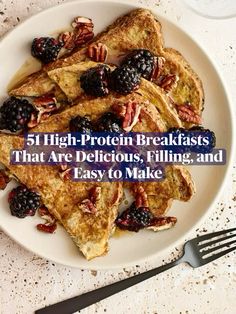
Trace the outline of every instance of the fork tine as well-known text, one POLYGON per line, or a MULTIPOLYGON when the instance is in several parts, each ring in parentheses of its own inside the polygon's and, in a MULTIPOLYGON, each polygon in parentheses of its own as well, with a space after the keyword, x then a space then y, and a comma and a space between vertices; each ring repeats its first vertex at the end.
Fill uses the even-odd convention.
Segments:
POLYGON ((220 252, 217 254, 215 254, 207 258, 201 260, 202 264, 203 265, 213 261, 235 250, 236 250, 236 246, 232 247, 234 248, 230 248, 221 252, 220 252))
POLYGON ((217 246, 214 247, 208 250, 201 252, 203 255, 203 259, 204 257, 204 256, 209 254, 220 249, 230 245, 236 243, 236 240, 228 242, 227 242, 221 245, 217 246))
POLYGON ((200 236, 194 239, 199 243, 203 241, 206 240, 210 239, 209 240, 217 236, 229 233, 230 232, 236 231, 236 228, 232 228, 230 229, 217 232, 210 233, 202 236, 200 236))
POLYGON ((205 248, 212 245, 216 244, 231 238, 236 237, 236 234, 231 234, 233 235, 230 235, 226 237, 218 239, 213 241, 207 242, 203 244, 199 245, 198 246, 199 249, 205 248))

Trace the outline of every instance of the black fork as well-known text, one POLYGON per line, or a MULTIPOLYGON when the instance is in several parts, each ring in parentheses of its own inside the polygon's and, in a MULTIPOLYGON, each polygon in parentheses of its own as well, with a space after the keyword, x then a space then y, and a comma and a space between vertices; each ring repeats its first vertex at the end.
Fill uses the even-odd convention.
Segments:
POLYGON ((193 239, 186 242, 184 246, 183 255, 178 259, 172 262, 145 272, 123 280, 106 286, 69 299, 36 311, 37 314, 71 314, 77 311, 85 308, 110 296, 115 294, 154 276, 179 264, 185 262, 194 268, 202 266, 217 259, 218 258, 231 252, 236 249, 236 228, 226 230, 207 234, 193 239), (230 241, 224 242, 229 239, 233 239, 230 241))

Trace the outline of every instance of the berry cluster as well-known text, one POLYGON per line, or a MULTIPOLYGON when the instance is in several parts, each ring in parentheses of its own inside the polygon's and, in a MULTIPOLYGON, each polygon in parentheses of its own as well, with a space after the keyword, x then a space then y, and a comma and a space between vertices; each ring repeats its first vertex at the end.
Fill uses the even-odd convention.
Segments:
POLYGON ((38 38, 34 38, 31 48, 31 52, 32 56, 33 56, 41 61, 46 64, 56 60, 60 51, 63 46, 62 42, 52 37, 42 37, 38 38))
POLYGON ((10 207, 11 213, 12 215, 17 217, 20 218, 24 218, 27 216, 34 216, 36 211, 39 207, 41 203, 40 199, 40 195, 24 186, 18 186, 18 187, 12 190, 9 195, 8 199, 10 207))
POLYGON ((137 232, 141 229, 148 227, 151 223, 153 218, 153 216, 148 207, 136 207, 135 203, 133 203, 130 207, 123 212, 116 220, 116 224, 120 229, 132 231, 137 232))
POLYGON ((81 86, 84 90, 86 94, 97 97, 105 96, 109 93, 109 89, 121 94, 125 95, 130 93, 139 88, 141 77, 143 77, 147 79, 151 79, 151 76, 155 67, 156 58, 150 51, 142 49, 138 49, 140 50, 135 50, 126 56, 121 65, 111 72, 106 65, 99 65, 84 72, 80 78, 81 86))
POLYGON ((16 132, 21 131, 27 128, 27 123, 30 121, 31 115, 35 110, 33 106, 25 99, 19 99, 15 97, 9 97, 3 104, 0 109, 0 129, 4 129, 8 130, 12 132, 16 132))

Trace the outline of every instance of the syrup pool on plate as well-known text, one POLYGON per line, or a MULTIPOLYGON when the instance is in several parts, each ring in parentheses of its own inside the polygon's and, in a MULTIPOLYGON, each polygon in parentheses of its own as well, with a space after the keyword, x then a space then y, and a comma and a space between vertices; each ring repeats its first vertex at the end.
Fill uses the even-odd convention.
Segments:
POLYGON ((36 59, 32 57, 29 57, 25 62, 16 72, 8 84, 7 88, 7 92, 11 90, 27 77, 29 75, 40 70, 41 68, 41 63, 36 59))

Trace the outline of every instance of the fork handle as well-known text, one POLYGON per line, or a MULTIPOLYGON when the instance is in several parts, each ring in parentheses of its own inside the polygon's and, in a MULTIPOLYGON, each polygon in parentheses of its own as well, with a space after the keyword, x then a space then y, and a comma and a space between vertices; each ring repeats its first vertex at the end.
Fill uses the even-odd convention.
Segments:
POLYGON ((44 308, 40 309, 35 312, 37 314, 51 314, 55 313, 60 314, 71 314, 75 312, 83 309, 106 298, 137 284, 156 275, 177 265, 183 261, 181 257, 179 259, 167 264, 150 270, 142 273, 120 281, 94 290, 72 298, 66 300, 44 308))

